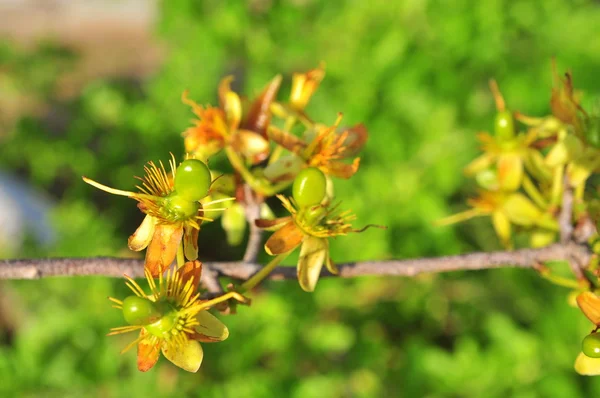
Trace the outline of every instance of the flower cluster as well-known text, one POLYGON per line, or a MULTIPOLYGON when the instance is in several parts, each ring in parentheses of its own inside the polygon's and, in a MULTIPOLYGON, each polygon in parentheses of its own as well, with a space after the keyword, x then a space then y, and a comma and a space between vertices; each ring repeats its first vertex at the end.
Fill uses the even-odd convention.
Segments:
POLYGON ((330 257, 328 238, 361 231, 350 226, 355 217, 348 211, 341 211, 334 201, 332 177, 348 179, 358 171, 360 159, 356 156, 368 139, 368 131, 362 124, 343 128, 340 113, 331 125, 316 122, 306 113, 306 107, 325 75, 324 66, 305 72, 293 75, 290 97, 283 101, 277 100, 282 77, 275 76, 255 98, 246 100, 232 89, 233 77, 225 77, 218 86, 219 106, 203 106, 190 99, 189 92, 183 92, 182 101, 190 106, 195 117, 191 126, 183 132, 184 160, 178 163, 172 154, 168 169, 160 162, 146 164, 136 192, 112 188, 85 177, 85 182, 106 192, 135 199, 145 216, 141 224, 129 239, 128 246, 133 251, 146 250, 144 270, 150 290, 148 295, 132 278, 126 277, 126 284, 135 294, 122 300, 110 298, 115 307, 121 310, 128 325, 112 329, 110 335, 139 331, 138 337, 122 351, 137 345, 139 370, 146 371, 152 368, 162 352, 167 359, 183 369, 194 372, 199 369, 203 356, 200 342, 224 341, 229 334, 228 329, 207 310, 219 303, 218 310, 233 310, 236 302, 250 303, 243 294, 259 283, 291 252, 299 246, 298 277, 301 289, 314 291, 324 263, 331 273, 336 274, 337 269, 330 257), (275 257, 256 274, 239 286, 230 286, 228 293, 210 291, 212 299, 204 300, 205 295, 199 288, 202 266, 198 259, 198 242, 201 225, 220 217, 229 243, 235 245, 242 243, 247 225, 276 231, 265 243, 266 252, 275 257), (264 200, 276 195, 289 215, 276 219, 264 200), (227 173, 210 170, 207 164, 221 156, 227 160, 233 172, 227 173), (281 195, 291 185, 292 197, 281 195), (251 207, 258 209, 252 216, 251 207))
POLYGON ((470 209, 442 220, 438 224, 449 224, 480 216, 489 216, 498 237, 506 248, 513 248, 515 230, 528 237, 530 247, 546 246, 557 239, 559 231, 572 231, 566 239, 582 244, 589 243, 595 255, 590 264, 581 264, 585 269, 573 280, 553 275, 546 267, 540 267, 543 276, 556 283, 574 289, 578 306, 595 327, 582 343, 582 350, 575 363, 576 371, 584 375, 600 375, 600 290, 600 274, 596 257, 600 252, 596 222, 600 219, 600 202, 593 176, 600 171, 600 125, 598 116, 591 115, 582 107, 579 94, 574 88, 571 73, 566 73, 562 79, 553 67, 554 83, 550 100, 551 115, 543 117, 533 117, 509 111, 495 81, 490 84, 495 99, 497 111, 494 123, 494 134, 484 133, 478 134, 483 153, 465 168, 465 174, 475 179, 479 190, 478 196, 469 200, 470 209))

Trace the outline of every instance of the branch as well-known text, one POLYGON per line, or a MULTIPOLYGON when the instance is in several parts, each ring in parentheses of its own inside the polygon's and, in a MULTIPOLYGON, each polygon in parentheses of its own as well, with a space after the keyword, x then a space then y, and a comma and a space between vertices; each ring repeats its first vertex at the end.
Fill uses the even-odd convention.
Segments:
MULTIPOLYGON (((340 278, 351 278, 361 276, 401 276, 412 277, 422 273, 437 273, 464 270, 477 270, 512 267, 536 269, 540 263, 551 261, 576 261, 580 264, 588 264, 592 254, 586 246, 571 242, 564 244, 555 244, 539 249, 523 249, 510 252, 503 251, 484 253, 478 253, 432 258, 397 260, 356 262, 338 265, 340 278)), ((143 277, 143 260, 102 257, 96 258, 69 258, 6 260, 0 260, 0 279, 35 279, 54 276, 87 276, 92 275, 114 277, 121 277, 126 274, 132 277, 143 277)), ((246 280, 261 268, 260 264, 244 262, 205 262, 205 271, 239 280, 246 280)), ((278 266, 268 277, 275 280, 288 279, 296 279, 296 267, 278 266)), ((333 275, 324 269, 321 274, 322 278, 333 275)))

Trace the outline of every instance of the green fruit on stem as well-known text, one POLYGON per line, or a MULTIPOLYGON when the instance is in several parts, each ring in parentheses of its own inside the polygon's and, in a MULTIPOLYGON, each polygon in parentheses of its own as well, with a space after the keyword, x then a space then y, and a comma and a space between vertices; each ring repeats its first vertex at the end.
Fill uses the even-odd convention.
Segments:
POLYGON ((317 168, 311 168, 305 168, 299 172, 294 181, 292 191, 294 199, 299 206, 302 207, 312 206, 320 204, 326 194, 326 178, 322 171, 317 168))
POLYGON ((144 325, 156 322, 161 318, 161 313, 158 311, 153 302, 145 298, 136 296, 129 296, 124 299, 122 307, 123 315, 127 323, 131 325, 144 325))
POLYGON ((514 128, 514 122, 513 117, 511 112, 507 110, 503 110, 505 111, 500 111, 496 114, 494 127, 496 137, 500 139, 512 139, 515 133, 514 128))
POLYGON ((148 332, 158 337, 162 337, 166 334, 171 332, 178 324, 179 319, 178 314, 175 310, 161 317, 158 321, 151 324, 146 325, 145 328, 148 332))
POLYGON ((195 159, 187 159, 179 165, 175 173, 174 186, 179 196, 190 201, 198 201, 206 196, 207 196, 212 181, 210 172, 206 164, 199 160, 195 159))
POLYGON ((165 218, 171 221, 176 221, 188 219, 196 216, 201 205, 196 201, 192 201, 184 197, 179 192, 175 191, 164 198, 163 214, 165 218))
POLYGON ((582 342, 582 352, 587 356, 593 358, 600 358, 600 333, 592 333, 584 338, 582 342))

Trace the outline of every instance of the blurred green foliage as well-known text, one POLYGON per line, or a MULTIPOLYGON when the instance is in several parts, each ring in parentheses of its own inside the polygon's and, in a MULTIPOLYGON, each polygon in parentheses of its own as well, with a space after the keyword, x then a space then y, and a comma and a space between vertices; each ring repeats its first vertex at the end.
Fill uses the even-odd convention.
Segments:
MULTIPOLYGON (((156 37, 169 48, 160 71, 142 83, 129 80, 94 80, 70 101, 57 100, 51 88, 57 73, 75 60, 67 52, 47 44, 30 53, 7 42, 0 47, 0 61, 10 72, 8 85, 50 104, 52 116, 24 116, 0 141, 0 168, 16 173, 58 201, 53 215, 60 238, 51 249, 26 244, 19 257, 125 255, 126 239, 143 217, 129 200, 111 197, 80 182, 83 174, 114 187, 131 189, 146 160, 168 160, 168 151, 182 155, 181 135, 192 114, 179 100, 184 88, 200 103, 216 103, 216 87, 222 75, 234 73, 237 87, 248 94, 255 93, 275 74, 306 70, 325 60, 328 74, 308 109, 316 119, 332 123, 339 111, 345 112, 344 123, 365 122, 371 133, 359 172, 352 180, 336 182, 338 197, 358 214, 359 224, 387 224, 388 231, 375 230, 333 241, 332 248, 335 261, 431 256, 499 248, 488 223, 475 221, 455 228, 434 228, 431 222, 464 207, 464 198, 470 191, 460 169, 476 155, 475 131, 491 128, 494 105, 486 81, 495 76, 511 109, 535 115, 547 114, 551 83, 550 58, 556 55, 560 68, 572 67, 576 86, 591 94, 600 92, 597 67, 600 63, 600 46, 595 29, 600 23, 600 6, 594 1, 402 1, 336 2, 255 0, 248 2, 173 0, 162 2, 156 37)), ((186 374, 163 360, 148 375, 136 371, 134 353, 118 355, 131 336, 105 338, 108 328, 124 323, 118 311, 111 309, 106 296, 124 297, 127 293, 122 280, 82 278, 5 282, 0 286, 4 300, 10 302, 11 326, 0 330, 0 396, 34 397, 126 396, 295 397, 506 397, 580 397, 600 395, 600 379, 578 377, 572 368, 582 338, 590 328, 585 318, 567 304, 566 291, 548 284, 529 270, 496 270, 404 279, 366 277, 355 280, 322 280, 314 294, 304 294, 295 283, 272 282, 257 294, 251 308, 241 307, 238 315, 222 318, 232 332, 227 342, 205 346, 205 359, 199 374, 186 374)), ((217 225, 209 225, 201 233, 201 259, 238 259, 241 250, 229 248, 217 225)))

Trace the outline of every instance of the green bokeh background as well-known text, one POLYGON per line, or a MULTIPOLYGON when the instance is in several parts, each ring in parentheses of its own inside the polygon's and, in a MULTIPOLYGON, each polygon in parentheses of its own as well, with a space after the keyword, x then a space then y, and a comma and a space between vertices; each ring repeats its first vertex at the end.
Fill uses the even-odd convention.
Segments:
MULTIPOLYGON (((186 88, 199 103, 216 103, 216 86, 223 75, 235 73, 237 89, 253 95, 277 72, 288 77, 326 61, 327 75, 308 109, 314 118, 331 124, 340 110, 347 125, 363 121, 371 131, 358 174, 349 181, 336 181, 337 194, 358 216, 359 224, 385 224, 388 228, 336 239, 331 246, 336 262, 446 255, 499 248, 488 221, 478 220, 450 228, 434 228, 433 221, 464 208, 465 197, 474 190, 460 170, 477 154, 476 131, 490 129, 495 106, 486 83, 495 76, 511 108, 535 115, 547 114, 551 83, 550 58, 555 55, 560 69, 572 68, 576 86, 584 89, 590 98, 599 93, 600 37, 600 4, 592 1, 364 1, 215 1, 172 0, 161 3, 154 37, 169 50, 158 72, 142 81, 116 78, 92 80, 69 101, 56 98, 53 88, 57 76, 76 63, 77 55, 49 41, 27 50, 7 40, 0 43, 0 65, 4 65, 6 95, 29 93, 65 117, 59 125, 38 114, 24 115, 0 137, 0 169, 18 175, 56 201, 52 216, 59 238, 49 249, 28 241, 19 252, 5 253, 6 257, 126 255, 126 239, 142 218, 132 201, 107 195, 81 183, 83 174, 109 185, 131 190, 146 160, 167 160, 169 151, 182 155, 181 135, 192 115, 179 98, 186 88)), ((118 355, 131 336, 105 338, 108 328, 124 323, 119 312, 111 309, 106 297, 127 295, 123 281, 97 277, 2 282, 0 294, 10 307, 11 319, 0 330, 0 396, 26 397, 137 396, 258 397, 580 397, 600 395, 600 379, 577 376, 572 368, 581 340, 591 326, 567 301, 567 291, 549 284, 530 271, 508 269, 421 276, 415 279, 366 277, 354 280, 321 280, 314 294, 303 293, 294 282, 269 282, 254 295, 253 305, 223 319, 232 332, 227 342, 204 345, 205 360, 198 374, 186 374, 163 359, 148 374, 136 371, 134 352, 118 355)), ((201 259, 238 259, 242 250, 228 247, 217 224, 201 233, 201 259)))

